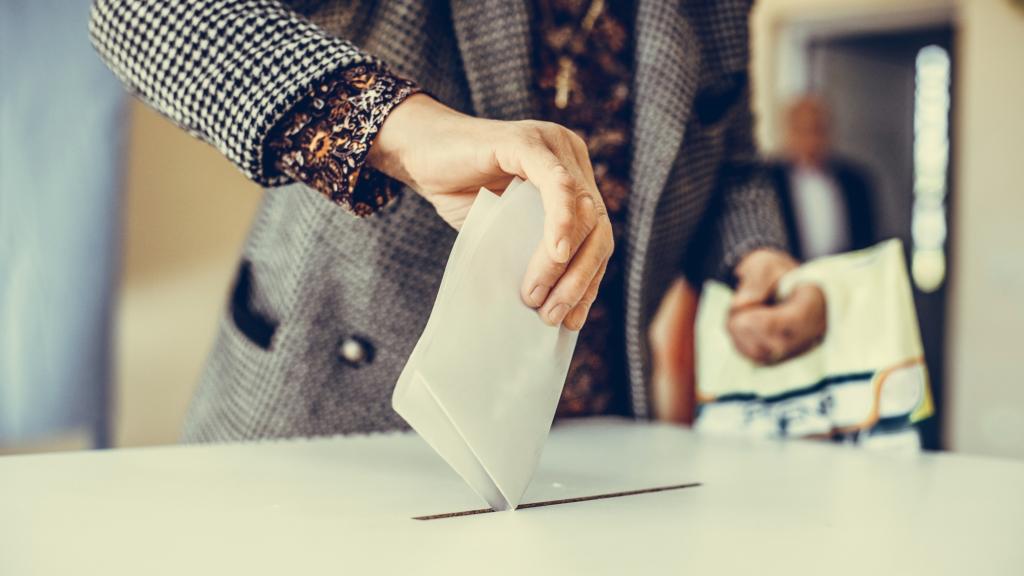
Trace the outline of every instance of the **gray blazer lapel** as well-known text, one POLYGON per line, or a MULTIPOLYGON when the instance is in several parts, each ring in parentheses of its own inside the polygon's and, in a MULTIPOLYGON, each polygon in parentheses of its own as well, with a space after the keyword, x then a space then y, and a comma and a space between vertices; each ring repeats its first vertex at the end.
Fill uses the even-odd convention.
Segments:
POLYGON ((475 114, 484 117, 507 120, 528 118, 536 115, 536 107, 532 96, 533 92, 530 16, 526 0, 451 0, 452 17, 470 91, 475 114))
POLYGON ((636 18, 635 46, 634 111, 631 169, 632 190, 630 199, 631 211, 635 212, 636 205, 653 205, 664 187, 668 173, 681 145, 699 80, 701 51, 697 37, 689 22, 681 13, 678 3, 661 0, 640 0, 636 18))
POLYGON ((688 20, 681 15, 679 2, 661 0, 640 0, 636 17, 635 45, 634 110, 631 168, 631 184, 627 248, 626 305, 626 341, 633 413, 640 418, 646 418, 649 411, 645 378, 646 344, 644 323, 646 266, 656 208, 671 168, 679 151, 699 81, 701 51, 698 39, 688 20))

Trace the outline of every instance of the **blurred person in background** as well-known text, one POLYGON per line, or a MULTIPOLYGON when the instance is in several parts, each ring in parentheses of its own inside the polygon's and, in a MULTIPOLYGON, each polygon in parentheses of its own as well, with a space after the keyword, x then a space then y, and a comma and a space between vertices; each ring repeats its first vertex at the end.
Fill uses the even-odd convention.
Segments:
POLYGON ((872 202, 872 188, 868 172, 832 151, 829 112, 824 102, 815 96, 804 96, 794 101, 785 113, 785 147, 782 159, 771 165, 771 174, 777 190, 792 253, 801 261, 868 247, 876 240, 872 202))
MULTIPOLYGON (((832 151, 828 109, 819 98, 808 95, 797 99, 787 108, 785 116, 785 150, 779 160, 767 164, 776 191, 791 253, 800 261, 868 247, 876 240, 870 181, 865 171, 832 151)), ((656 404, 658 418, 670 421, 692 423, 697 409, 694 349, 695 341, 694 326, 699 300, 698 290, 681 279, 665 295, 649 333, 653 357, 653 394, 660 400, 656 404)), ((748 314, 736 314, 731 325, 735 333, 761 325, 764 314, 755 308, 748 314)), ((772 361, 770 354, 744 347, 746 340, 736 341, 738 348, 747 355, 763 361, 772 361)), ((783 305, 770 311, 771 316, 786 312, 783 305)))
MULTIPOLYGON (((243 0, 97 0, 90 29, 101 56, 133 93, 188 131, 216 147, 252 180, 270 187, 243 253, 228 310, 186 422, 185 440, 206 441, 361 432, 405 427, 390 405, 391 390, 430 312, 452 242, 480 187, 501 191, 515 175, 537 184, 546 208, 545 236, 521 285, 522 299, 552 325, 582 331, 557 414, 564 417, 606 414, 649 416, 648 351, 643 337, 657 301, 684 268, 697 277, 718 277, 737 284, 737 308, 763 312, 784 307, 769 301, 778 278, 794 266, 771 183, 756 157, 749 100, 746 0, 705 3, 576 0, 340 2, 243 0)), ((766 350, 777 361, 813 345, 825 330, 825 298, 818 287, 799 286, 776 321, 751 321, 735 337, 750 351, 766 350)))
MULTIPOLYGON (((831 429, 833 414, 860 414, 866 407, 861 397, 808 387, 806 382, 793 382, 794 388, 772 399, 742 394, 721 404, 726 406, 724 414, 714 397, 703 393, 695 375, 695 323, 700 295, 682 281, 668 292, 651 327, 650 336, 654 353, 654 391, 667 399, 659 416, 667 420, 696 424, 697 428, 710 433, 781 437, 808 435, 877 448, 916 451, 921 447, 915 420, 897 418, 862 429, 848 426, 831 429), (709 406, 718 412, 709 421, 709 406)), ((796 99, 786 111, 786 138, 783 158, 769 165, 793 253, 803 261, 869 247, 876 241, 869 178, 857 165, 832 152, 828 109, 817 97, 807 96, 796 99)), ((783 303, 773 309, 731 314, 728 324, 738 351, 754 357, 734 335, 756 320, 758 315, 784 314, 788 304, 783 303)), ((930 395, 925 403, 919 418, 930 416, 930 395)), ((914 391, 916 380, 910 378, 905 383, 914 391)))

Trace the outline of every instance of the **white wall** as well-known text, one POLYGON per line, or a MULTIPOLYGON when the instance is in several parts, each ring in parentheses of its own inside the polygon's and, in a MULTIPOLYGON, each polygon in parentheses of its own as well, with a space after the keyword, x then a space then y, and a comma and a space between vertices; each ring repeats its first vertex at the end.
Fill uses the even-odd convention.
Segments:
POLYGON ((779 144, 778 112, 793 85, 799 85, 800 71, 787 69, 795 60, 792 45, 780 42, 780 29, 794 22, 825 21, 876 23, 881 28, 952 15, 957 27, 956 67, 955 170, 954 246, 949 247, 952 253, 950 323, 946 362, 947 445, 957 451, 1024 458, 1024 254, 1024 24, 1024 10, 1013 7, 1008 0, 844 0, 759 0, 752 22, 755 107, 760 119, 757 135, 771 151, 779 144))
POLYGON ((949 373, 953 386, 950 391, 951 447, 957 450, 1024 457, 1024 9, 1014 9, 1008 0, 972 0, 962 2, 958 74, 959 117, 955 120, 958 142, 957 205, 953 224, 958 243, 954 248, 953 301, 949 373))

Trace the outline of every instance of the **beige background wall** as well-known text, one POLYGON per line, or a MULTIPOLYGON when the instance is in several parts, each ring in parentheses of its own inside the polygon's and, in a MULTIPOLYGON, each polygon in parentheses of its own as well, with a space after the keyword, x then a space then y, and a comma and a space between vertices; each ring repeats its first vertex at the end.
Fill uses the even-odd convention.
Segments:
POLYGON ((211 147, 202 144, 144 106, 134 101, 130 110, 125 187, 123 276, 118 311, 116 357, 116 445, 125 446, 170 443, 178 438, 183 415, 212 340, 234 271, 239 250, 262 193, 211 147))

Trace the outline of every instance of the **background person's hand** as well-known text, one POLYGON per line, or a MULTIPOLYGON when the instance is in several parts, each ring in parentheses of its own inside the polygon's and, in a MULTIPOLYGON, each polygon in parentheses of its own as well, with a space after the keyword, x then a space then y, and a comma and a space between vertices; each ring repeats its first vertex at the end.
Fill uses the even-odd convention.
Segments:
POLYGON ((535 121, 500 121, 475 118, 456 112, 424 94, 413 95, 394 109, 385 121, 369 153, 369 164, 410 186, 433 205, 441 217, 456 229, 462 225, 481 186, 501 193, 515 176, 531 181, 540 191, 545 210, 545 236, 533 257, 520 289, 524 302, 537 310, 545 322, 578 330, 583 326, 614 247, 611 226, 600 194, 597 189, 586 145, 574 132, 555 124, 535 121))
POLYGON ((738 281, 737 289, 733 299, 727 328, 738 351, 756 362, 766 364, 779 362, 797 355, 811 348, 821 339, 827 328, 825 297, 820 288, 812 285, 798 285, 784 302, 774 303, 773 298, 779 279, 787 272, 799 266, 793 258, 781 251, 762 249, 751 252, 740 262, 735 271, 738 281))

